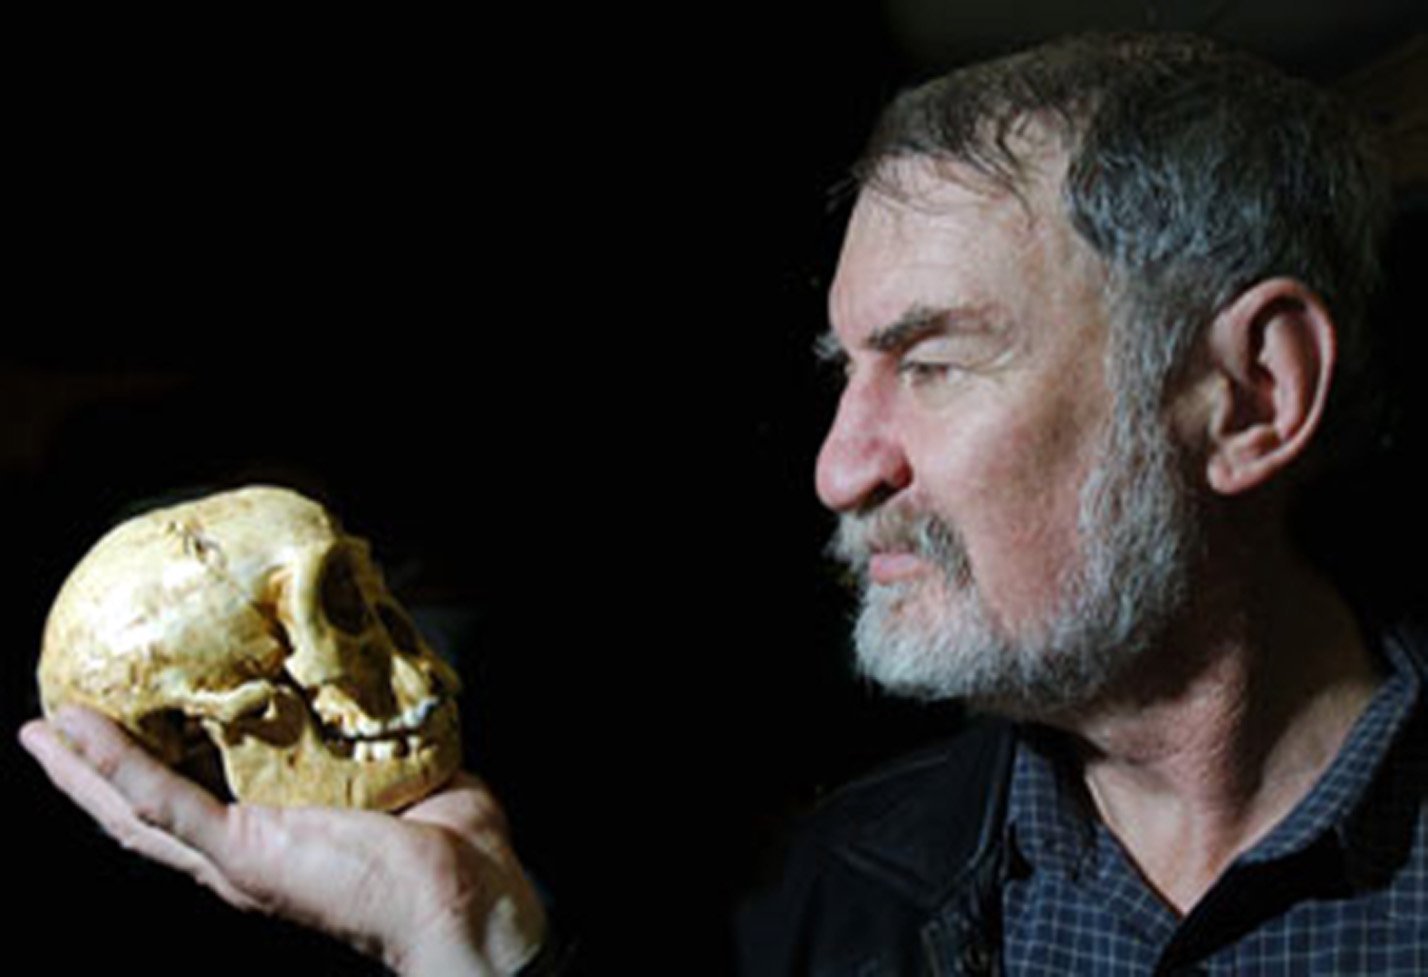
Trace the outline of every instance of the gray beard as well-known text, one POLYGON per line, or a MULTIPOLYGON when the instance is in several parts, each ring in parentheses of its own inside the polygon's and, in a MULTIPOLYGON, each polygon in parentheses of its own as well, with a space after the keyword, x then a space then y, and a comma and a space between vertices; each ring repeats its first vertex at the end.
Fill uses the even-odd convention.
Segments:
POLYGON ((952 523, 931 514, 904 515, 892 510, 842 518, 829 552, 849 564, 861 580, 861 606, 853 635, 859 673, 893 693, 925 700, 959 699, 970 705, 1017 718, 1045 718, 1090 705, 1152 649, 1187 602, 1199 535, 1196 501, 1179 472, 1173 442, 1157 422, 1123 408, 1108 429, 1101 461, 1082 486, 1079 521, 1083 552, 1079 565, 1060 580, 1058 603, 1044 622, 1022 634, 1009 634, 989 610, 977 587, 963 542, 952 523), (913 550, 943 569, 940 584, 923 580, 887 585, 869 583, 865 568, 873 544, 893 542, 913 550))

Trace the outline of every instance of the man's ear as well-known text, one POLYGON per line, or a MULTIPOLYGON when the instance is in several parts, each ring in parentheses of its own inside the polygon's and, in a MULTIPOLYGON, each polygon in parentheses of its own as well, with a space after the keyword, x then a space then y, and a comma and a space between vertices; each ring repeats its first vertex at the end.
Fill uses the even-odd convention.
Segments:
POLYGON ((1324 302, 1302 283, 1290 278, 1273 278, 1255 284, 1219 312, 1209 327, 1207 351, 1213 381, 1208 405, 1206 475, 1212 489, 1226 495, 1240 494, 1264 484, 1304 453, 1319 427, 1328 397, 1337 351, 1336 327, 1324 302))

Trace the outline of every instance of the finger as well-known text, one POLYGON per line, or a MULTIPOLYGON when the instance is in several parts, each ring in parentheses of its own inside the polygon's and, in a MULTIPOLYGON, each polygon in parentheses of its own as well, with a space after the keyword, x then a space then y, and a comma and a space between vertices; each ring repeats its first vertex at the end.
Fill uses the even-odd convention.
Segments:
POLYGON ((451 829, 465 835, 481 832, 495 831, 504 835, 508 830, 507 819, 497 800, 482 780, 466 771, 459 771, 445 787, 409 808, 402 816, 408 820, 451 829))
POLYGON ((22 741, 31 754, 38 760, 52 782, 104 827, 106 831, 127 847, 144 848, 143 840, 155 835, 167 841, 164 854, 179 855, 179 849, 191 852, 186 846, 141 821, 121 795, 77 752, 71 742, 53 727, 40 720, 27 725, 21 732, 22 741))
POLYGON ((56 714, 55 723, 80 755, 124 800, 140 821, 173 836, 193 848, 205 851, 222 842, 226 808, 204 789, 174 772, 150 755, 113 722, 90 709, 67 707, 56 714))
POLYGON ((255 908, 255 903, 232 885, 207 857, 153 823, 146 823, 129 802, 79 751, 79 741, 87 735, 82 730, 72 736, 42 719, 25 724, 19 734, 24 747, 39 763, 52 783, 98 823, 102 829, 125 848, 192 876, 231 904, 244 909, 255 908))

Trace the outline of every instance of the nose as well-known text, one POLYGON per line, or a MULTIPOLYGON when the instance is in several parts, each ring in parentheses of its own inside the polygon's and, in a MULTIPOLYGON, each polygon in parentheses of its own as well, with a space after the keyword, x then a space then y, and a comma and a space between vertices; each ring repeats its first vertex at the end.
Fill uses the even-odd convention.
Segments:
POLYGON ((895 434, 889 413, 873 391, 859 386, 855 379, 843 392, 834 421, 823 443, 817 460, 815 478, 818 497, 826 507, 836 512, 852 512, 869 508, 907 487, 912 482, 912 469, 901 444, 895 434))

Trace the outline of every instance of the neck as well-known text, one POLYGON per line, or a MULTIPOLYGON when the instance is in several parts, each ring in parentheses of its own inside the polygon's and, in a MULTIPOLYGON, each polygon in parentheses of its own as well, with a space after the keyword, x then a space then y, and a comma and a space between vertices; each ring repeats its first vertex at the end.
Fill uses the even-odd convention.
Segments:
POLYGON ((1130 676, 1115 693, 1091 708, 1055 723, 1073 735, 1082 755, 1084 780, 1100 815, 1162 897, 1182 914, 1198 902, 1233 859, 1260 839, 1302 799, 1335 756, 1377 685, 1376 665, 1361 638, 1351 612, 1331 586, 1298 561, 1287 556, 1268 565, 1258 579, 1226 582, 1186 615, 1195 624, 1148 659, 1148 676, 1130 676), (1165 662, 1191 663, 1167 682, 1165 662))

